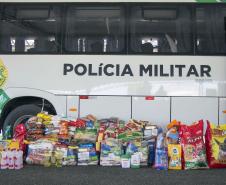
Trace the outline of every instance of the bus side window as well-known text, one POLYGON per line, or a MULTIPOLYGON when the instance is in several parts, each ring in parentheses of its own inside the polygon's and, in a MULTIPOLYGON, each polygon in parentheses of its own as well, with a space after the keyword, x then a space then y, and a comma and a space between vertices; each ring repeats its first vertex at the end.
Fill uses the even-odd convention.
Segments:
POLYGON ((5 45, 4 48, 8 48, 8 51, 4 50, 0 50, 3 52, 20 53, 54 53, 59 52, 60 44, 57 45, 56 43, 60 42, 61 38, 58 36, 60 35, 61 9, 58 5, 36 4, 7 4, 2 6, 4 6, 2 14, 0 37, 4 38, 10 38, 11 48, 7 46, 7 42, 0 42, 5 45), (35 39, 40 39, 40 38, 44 40, 36 40, 39 42, 35 44, 35 39))
POLYGON ((66 52, 79 53, 96 53, 94 54, 103 53, 117 53, 125 51, 125 26, 124 9, 118 5, 116 6, 93 6, 87 5, 81 6, 75 5, 68 8, 66 19, 66 27, 65 44, 65 48, 66 52))
POLYGON ((192 51, 192 44, 191 13, 191 7, 184 5, 154 5, 148 4, 139 6, 137 5, 131 6, 130 15, 130 49, 129 47, 130 52, 143 53, 141 46, 145 40, 149 39, 152 44, 154 48, 153 53, 188 53, 192 51), (140 40, 140 36, 141 38, 141 43, 140 40))
POLYGON ((226 52, 226 43, 225 24, 226 10, 226 6, 210 5, 212 6, 204 5, 199 5, 196 9, 196 32, 197 38, 196 42, 197 52, 199 54, 225 54, 226 52))

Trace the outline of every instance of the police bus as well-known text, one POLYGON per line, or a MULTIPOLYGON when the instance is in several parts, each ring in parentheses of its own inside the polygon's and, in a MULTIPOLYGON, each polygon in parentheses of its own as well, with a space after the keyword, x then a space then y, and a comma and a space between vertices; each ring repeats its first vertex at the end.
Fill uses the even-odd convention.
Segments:
POLYGON ((224 114, 226 107, 226 7, 225 0, 132 0, 46 0, 37 1, 33 0, 0 0, 0 104, 1 118, 0 122, 2 129, 10 125, 12 129, 19 123, 24 123, 30 117, 43 110, 50 113, 75 118, 91 114, 101 118, 113 116, 126 120, 131 118, 151 121, 155 124, 164 126, 174 118, 189 123, 201 119, 207 119, 214 123, 226 123, 226 115, 224 114))

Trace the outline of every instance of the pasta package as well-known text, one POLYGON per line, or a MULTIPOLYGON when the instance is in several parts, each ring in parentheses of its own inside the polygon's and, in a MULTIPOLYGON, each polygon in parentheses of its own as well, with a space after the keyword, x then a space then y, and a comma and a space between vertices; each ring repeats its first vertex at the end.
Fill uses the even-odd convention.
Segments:
POLYGON ((207 123, 207 128, 205 136, 207 153, 207 157, 208 163, 210 168, 226 168, 226 124, 217 126, 208 122, 207 123))
POLYGON ((180 170, 182 169, 181 156, 181 145, 179 144, 169 144, 168 147, 168 152, 169 162, 168 169, 176 170, 180 170))
POLYGON ((181 125, 179 133, 181 141, 182 149, 182 165, 183 169, 193 169, 208 168, 208 166, 206 158, 206 150, 205 145, 203 139, 203 120, 201 120, 189 126, 185 125, 181 125))

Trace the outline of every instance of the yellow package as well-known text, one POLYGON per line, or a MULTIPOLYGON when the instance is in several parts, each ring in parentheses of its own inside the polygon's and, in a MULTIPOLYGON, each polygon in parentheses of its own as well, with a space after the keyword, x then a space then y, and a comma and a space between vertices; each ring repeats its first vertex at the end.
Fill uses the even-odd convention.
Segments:
POLYGON ((206 136, 205 134, 207 153, 207 158, 210 168, 225 168, 226 166, 226 124, 220 124, 219 126, 212 124, 211 125, 208 121, 207 127, 206 136))
POLYGON ((171 169, 176 170, 180 170, 182 169, 181 158, 181 145, 179 144, 169 144, 168 147, 168 151, 169 163, 168 168, 171 169))
POLYGON ((20 141, 15 140, 17 141, 14 141, 12 140, 9 145, 8 148, 11 150, 16 149, 14 150, 19 150, 20 147, 19 142, 20 141))

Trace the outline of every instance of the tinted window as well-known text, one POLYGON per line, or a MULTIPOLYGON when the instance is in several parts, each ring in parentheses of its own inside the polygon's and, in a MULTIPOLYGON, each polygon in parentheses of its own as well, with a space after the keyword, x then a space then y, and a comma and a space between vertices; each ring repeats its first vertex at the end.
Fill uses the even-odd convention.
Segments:
POLYGON ((125 48, 124 34, 125 34, 124 12, 122 7, 116 6, 99 6, 101 7, 93 6, 73 6, 68 9, 67 14, 65 46, 66 51, 70 52, 79 53, 107 53, 122 52, 125 48))
POLYGON ((58 51, 60 44, 59 45, 60 35, 60 10, 57 6, 37 5, 17 5, 19 6, 12 5, 8 5, 10 6, 5 6, 1 13, 2 13, 2 16, 0 24, 1 29, 0 32, 0 51, 8 53, 12 52, 19 53, 54 53, 58 51))
POLYGON ((200 54, 219 54, 226 53, 226 7, 221 7, 213 5, 209 6, 206 6, 202 5, 197 8, 196 9, 196 18, 197 38, 196 42, 197 48, 197 52, 200 54))
POLYGON ((136 6, 131 9, 130 17, 131 19, 130 36, 131 34, 131 48, 132 52, 145 53, 184 53, 191 52, 192 48, 192 39, 191 16, 191 12, 188 6, 165 5, 153 6, 136 6))

